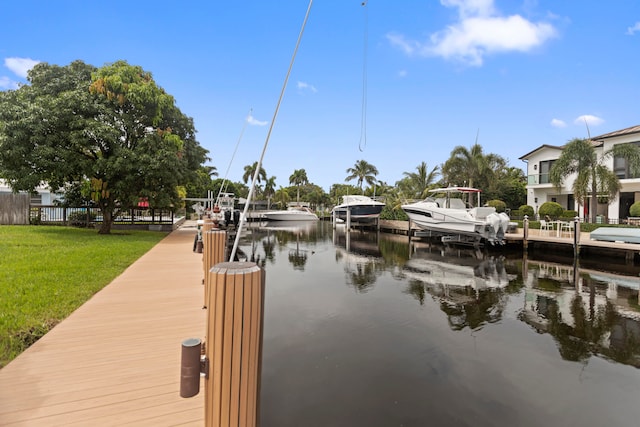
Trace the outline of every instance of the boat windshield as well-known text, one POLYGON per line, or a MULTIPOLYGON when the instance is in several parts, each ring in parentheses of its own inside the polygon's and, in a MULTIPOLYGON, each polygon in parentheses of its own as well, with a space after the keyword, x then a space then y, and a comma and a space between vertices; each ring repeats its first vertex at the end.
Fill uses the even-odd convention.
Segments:
POLYGON ((477 194, 477 199, 475 202, 475 206, 481 206, 480 201, 480 195, 482 190, 470 187, 463 187, 454 186, 450 187, 432 189, 428 192, 432 195, 426 198, 433 200, 433 196, 444 193, 446 198, 440 198, 436 199, 440 206, 457 209, 462 209, 466 208, 467 203, 474 204, 471 195, 465 203, 464 196, 465 195, 477 194), (463 198, 451 197, 452 194, 461 194, 463 198))

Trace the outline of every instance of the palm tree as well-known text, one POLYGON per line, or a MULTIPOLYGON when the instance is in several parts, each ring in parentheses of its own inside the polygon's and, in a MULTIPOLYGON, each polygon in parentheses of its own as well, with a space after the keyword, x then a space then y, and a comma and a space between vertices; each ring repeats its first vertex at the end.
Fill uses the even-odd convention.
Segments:
POLYGON ((376 181, 376 177, 379 173, 376 167, 370 164, 364 160, 360 160, 355 163, 354 167, 349 168, 345 171, 349 174, 345 179, 345 181, 356 179, 362 193, 363 187, 363 182, 366 182, 370 185, 374 185, 376 181))
POLYGON ((416 167, 416 172, 404 172, 403 174, 407 179, 407 183, 411 189, 411 193, 419 198, 424 198, 429 189, 432 188, 440 171, 440 167, 436 165, 429 173, 427 164, 424 161, 416 167))
POLYGON ((456 146, 452 151, 450 157, 442 167, 442 172, 444 179, 448 184, 467 185, 471 187, 487 187, 491 181, 495 171, 501 169, 506 166, 506 161, 500 156, 493 154, 484 155, 481 145, 476 143, 469 149, 462 146, 456 146))
POLYGON ((271 199, 275 193, 275 189, 276 185, 275 183, 276 177, 272 176, 265 181, 263 193, 267 199, 267 209, 271 209, 270 208, 271 199))
MULTIPOLYGON (((246 165, 244 168, 243 181, 246 185, 248 183, 249 179, 253 179, 253 177, 258 166, 258 162, 257 161, 250 165, 246 165)), ((260 183, 261 179, 266 181, 267 177, 266 171, 261 165, 257 178, 257 182, 260 183)))
POLYGON ((278 190, 274 193, 274 200, 282 206, 286 206, 290 199, 290 197, 286 189, 281 186, 280 186, 278 190))
POLYGON ((296 201, 299 202, 299 189, 301 185, 303 185, 308 184, 308 180, 306 172, 303 168, 298 170, 294 170, 293 174, 289 177, 289 183, 293 185, 296 185, 297 189, 297 197, 296 201))
POLYGON ((216 176, 217 177, 219 175, 216 166, 201 166, 202 170, 210 177, 216 176))
POLYGON ((633 144, 616 144, 599 158, 593 141, 589 139, 583 139, 575 138, 566 144, 558 160, 553 163, 549 173, 550 180, 556 187, 560 187, 567 176, 577 174, 573 185, 574 199, 584 205, 590 194, 590 204, 591 222, 595 223, 597 215, 597 201, 599 196, 607 197, 610 202, 614 200, 621 187, 620 181, 614 172, 609 169, 605 164, 611 157, 623 158, 627 161, 633 173, 640 170, 640 147, 633 144))

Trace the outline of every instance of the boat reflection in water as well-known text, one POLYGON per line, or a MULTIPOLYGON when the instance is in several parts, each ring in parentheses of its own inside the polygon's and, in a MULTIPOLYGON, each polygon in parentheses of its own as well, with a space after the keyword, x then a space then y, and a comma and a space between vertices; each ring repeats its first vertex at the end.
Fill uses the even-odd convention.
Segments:
POLYGON ((637 425, 640 414, 638 402, 640 378, 640 333, 639 266, 625 266, 625 275, 612 273, 607 265, 583 267, 527 257, 507 250, 496 251, 457 249, 390 234, 333 229, 329 221, 318 221, 312 230, 286 230, 266 223, 249 230, 241 243, 244 252, 261 261, 266 275, 260 414, 261 426, 372 426, 409 425, 538 426, 543 425, 618 426, 637 425))
POLYGON ((303 271, 309 255, 312 251, 305 248, 301 247, 301 242, 306 242, 307 246, 310 241, 315 239, 315 235, 317 231, 317 221, 287 221, 278 220, 274 221, 265 221, 253 223, 249 227, 253 236, 262 234, 267 236, 262 238, 262 245, 264 252, 263 260, 260 255, 256 255, 256 238, 253 239, 252 246, 253 262, 262 261, 257 263, 264 268, 267 260, 275 263, 275 248, 276 244, 281 247, 288 247, 288 260, 295 269, 303 271))
MULTIPOLYGON (((450 327, 455 330, 467 328, 476 329, 487 323, 493 323, 501 320, 506 302, 507 288, 510 283, 516 283, 517 275, 513 273, 508 273, 504 258, 491 256, 483 252, 469 249, 459 249, 452 251, 414 250, 412 256, 403 267, 402 272, 410 281, 412 293, 422 299, 423 292, 420 286, 440 304, 440 308, 447 316, 450 327), (452 258, 453 252, 457 258, 452 258)), ((512 291, 517 292, 520 286, 514 286, 512 291)))

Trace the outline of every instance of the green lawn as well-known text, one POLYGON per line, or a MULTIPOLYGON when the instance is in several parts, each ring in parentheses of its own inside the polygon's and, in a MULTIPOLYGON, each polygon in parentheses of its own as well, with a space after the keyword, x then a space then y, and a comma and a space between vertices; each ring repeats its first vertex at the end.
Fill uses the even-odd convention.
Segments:
POLYGON ((168 234, 163 232, 133 231, 113 231, 111 235, 98 235, 95 230, 47 226, 0 226, 0 368, 5 365, 90 298, 168 234))

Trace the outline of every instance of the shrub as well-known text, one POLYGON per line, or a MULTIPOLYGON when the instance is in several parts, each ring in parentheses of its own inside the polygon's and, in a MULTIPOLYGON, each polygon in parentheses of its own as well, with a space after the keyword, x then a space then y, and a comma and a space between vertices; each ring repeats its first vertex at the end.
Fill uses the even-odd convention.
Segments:
POLYGON ((495 208, 497 213, 498 212, 504 212, 506 209, 506 203, 500 200, 495 199, 487 202, 487 206, 490 206, 495 208))
POLYGON ((523 218, 524 215, 522 211, 518 209, 516 209, 510 211, 510 217, 513 218, 523 218))
POLYGON ((522 213, 523 216, 526 215, 530 217, 530 218, 534 216, 535 212, 533 207, 529 205, 521 205, 519 209, 522 213))
POLYGON ((629 210, 629 215, 633 217, 639 217, 640 215, 640 202, 636 202, 632 204, 629 210))
POLYGON ((562 216, 564 209, 559 203, 555 202, 544 202, 540 207, 538 212, 541 218, 548 216, 555 219, 562 216))
POLYGON ((83 211, 76 211, 69 214, 67 219, 70 225, 78 227, 83 227, 92 226, 92 221, 96 220, 96 215, 91 212, 83 211))
POLYGON ((566 210, 562 213, 562 217, 564 218, 568 218, 572 219, 578 216, 578 212, 575 210, 566 210))
POLYGON ((402 209, 398 209, 394 210, 390 206, 386 205, 383 209, 380 215, 380 219, 387 220, 403 220, 407 221, 408 217, 402 209))

